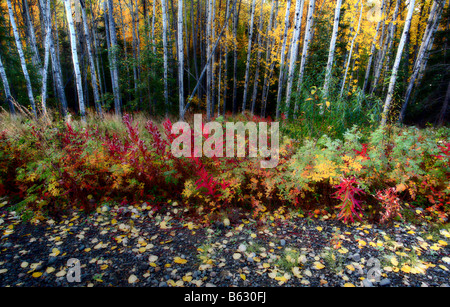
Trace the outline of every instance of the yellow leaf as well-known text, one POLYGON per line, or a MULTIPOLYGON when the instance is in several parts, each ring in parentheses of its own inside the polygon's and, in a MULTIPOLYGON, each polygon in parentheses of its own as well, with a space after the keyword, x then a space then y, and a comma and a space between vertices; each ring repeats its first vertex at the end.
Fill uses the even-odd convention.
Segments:
POLYGON ((323 230, 323 228, 319 226, 315 228, 319 231, 319 232, 323 230))
POLYGON ((410 273, 411 271, 411 267, 408 265, 403 265, 401 269, 402 271, 406 273, 410 273))
POLYGON ((52 256, 57 256, 61 253, 60 252, 57 248, 53 248, 52 251, 52 256))
POLYGON ((391 263, 395 266, 399 265, 398 264, 398 262, 396 258, 394 257, 392 258, 391 259, 391 263))
POLYGON ((245 274, 240 274, 241 280, 242 278, 245 282, 246 278, 245 274))
POLYGON ((186 275, 182 277, 183 281, 188 282, 190 282, 192 280, 192 276, 188 275, 186 275))
POLYGON ((325 101, 327 102, 325 103, 327 107, 328 108, 329 108, 331 103, 329 101, 325 101))
POLYGON ((317 261, 315 262, 314 263, 314 267, 319 270, 324 268, 325 266, 319 262, 317 261))
POLYGON ((338 251, 339 253, 344 254, 348 252, 348 249, 344 248, 340 248, 338 251))
POLYGON ((446 267, 447 266, 442 265, 439 265, 439 267, 446 271, 450 270, 446 267))
POLYGON ((346 283, 345 282, 344 287, 354 287, 356 286, 351 283, 346 283))
POLYGON ((353 265, 351 264, 350 264, 346 266, 348 270, 349 269, 350 271, 354 271, 355 269, 353 265))
POLYGON ((183 259, 179 257, 175 257, 174 260, 174 262, 179 264, 183 264, 187 263, 187 260, 185 259, 183 259))
POLYGON ((41 272, 34 272, 32 275, 32 277, 36 278, 40 277, 43 273, 41 272))
POLYGON ((263 268, 267 268, 266 269, 270 267, 271 266, 267 263, 263 263, 263 268))
POLYGON ((449 244, 447 242, 442 240, 438 240, 438 242, 441 246, 445 246, 449 244))

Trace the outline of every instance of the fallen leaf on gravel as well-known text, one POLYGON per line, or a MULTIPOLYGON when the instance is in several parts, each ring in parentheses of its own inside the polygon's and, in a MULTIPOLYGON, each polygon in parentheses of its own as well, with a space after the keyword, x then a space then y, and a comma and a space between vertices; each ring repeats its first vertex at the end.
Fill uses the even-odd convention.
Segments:
POLYGON ((41 272, 34 272, 32 275, 32 277, 36 278, 40 277, 43 273, 41 272))
POLYGON ((55 256, 55 257, 59 255, 60 253, 60 252, 57 248, 53 248, 52 250, 52 254, 51 252, 50 256, 55 256))
POLYGON ((323 228, 319 226, 315 228, 320 232, 324 229, 323 228))
POLYGON ((344 248, 340 248, 338 251, 339 253, 344 254, 348 252, 348 249, 344 248))
POLYGON ((446 271, 450 270, 449 269, 443 265, 439 265, 439 267, 446 271))
POLYGON ((8 270, 6 269, 0 269, 0 274, 6 273, 8 270))
POLYGON ((411 271, 411 267, 408 265, 403 265, 401 269, 402 271, 406 273, 410 273, 411 271))
POLYGON ((240 274, 241 280, 242 278, 245 282, 246 278, 245 274, 240 274))
POLYGON ((315 262, 314 263, 314 268, 319 270, 324 268, 325 266, 321 263, 317 261, 315 262))
POLYGON ((28 266, 28 262, 22 262, 21 265, 22 268, 26 268, 28 266))
POLYGON ((354 287, 356 286, 351 283, 346 283, 345 282, 344 287, 354 287))
POLYGON ((448 264, 450 264, 450 258, 448 257, 444 257, 443 256, 442 261, 448 264))
POLYGON ((128 283, 131 284, 135 283, 138 279, 135 275, 130 275, 128 279, 128 283))
POLYGON ((159 256, 154 255, 150 255, 148 259, 149 261, 149 262, 153 263, 157 261, 158 257, 159 256))
POLYGON ((57 277, 62 277, 66 275, 66 274, 65 270, 62 270, 55 274, 56 276, 57 277))
POLYGON ((394 257, 392 258, 390 259, 392 260, 390 260, 393 265, 396 266, 398 265, 398 262, 396 258, 394 257))
POLYGON ((49 267, 46 269, 46 273, 49 274, 55 271, 55 268, 51 267, 49 267))
POLYGON ((237 260, 241 258, 241 254, 239 253, 234 253, 233 255, 233 259, 237 260))
POLYGON ((447 242, 442 240, 438 240, 438 242, 441 246, 445 246, 449 244, 447 242))
POLYGON ((187 260, 185 259, 183 259, 179 257, 175 257, 174 260, 174 262, 179 264, 183 264, 187 263, 187 260))

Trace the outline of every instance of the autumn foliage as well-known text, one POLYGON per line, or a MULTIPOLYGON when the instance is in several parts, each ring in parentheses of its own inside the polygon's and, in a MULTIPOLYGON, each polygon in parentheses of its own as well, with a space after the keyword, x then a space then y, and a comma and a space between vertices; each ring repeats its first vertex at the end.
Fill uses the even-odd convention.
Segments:
MULTIPOLYGON (((100 123, 89 123, 81 126, 79 122, 38 125, 33 122, 22 124, 20 129, 3 131, 0 135, 0 194, 13 200, 11 209, 34 219, 47 215, 59 216, 75 208, 90 212, 103 203, 114 202, 133 204, 148 201, 164 207, 168 199, 176 200, 208 223, 220 212, 230 212, 237 209, 251 212, 254 218, 263 219, 267 212, 282 207, 314 214, 330 213, 344 222, 367 220, 384 223, 395 219, 413 216, 418 220, 447 221, 449 212, 449 149, 448 128, 437 129, 393 128, 389 131, 379 129, 369 134, 363 133, 356 127, 348 130, 341 139, 331 139, 325 135, 315 140, 306 138, 303 142, 297 142, 282 135, 280 142, 280 159, 276 168, 260 169, 260 158, 209 158, 205 157, 175 158, 171 152, 170 145, 175 136, 171 132, 172 122, 167 118, 161 123, 149 120, 141 123, 126 113, 113 129, 100 123)), ((246 120, 264 120, 256 117, 247 117, 246 120)))

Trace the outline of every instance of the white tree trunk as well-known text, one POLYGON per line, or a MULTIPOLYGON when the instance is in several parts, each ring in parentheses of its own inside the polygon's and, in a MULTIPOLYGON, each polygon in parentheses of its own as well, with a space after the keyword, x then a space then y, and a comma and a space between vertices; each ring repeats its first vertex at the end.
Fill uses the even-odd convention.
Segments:
POLYGON ((278 120, 280 116, 280 106, 282 90, 283 82, 284 69, 285 55, 286 46, 288 30, 289 26, 289 15, 291 3, 291 0, 287 0, 286 4, 285 21, 285 25, 283 37, 283 43, 281 51, 280 68, 279 76, 278 81, 278 88, 276 106, 276 119, 278 120))
POLYGON ((12 27, 16 45, 18 51, 22 69, 25 78, 27 89, 27 93, 29 98, 33 113, 34 117, 37 118, 37 113, 36 109, 35 102, 32 90, 31 82, 26 64, 26 62, 18 30, 15 20, 11 2, 11 0, 7 0, 8 9, 10 21, 12 27))
POLYGON ((70 0, 64 0, 65 7, 66 11, 66 15, 69 29, 69 35, 71 47, 73 65, 74 67, 75 75, 77 90, 79 106, 80 115, 82 120, 85 121, 85 109, 83 93, 82 80, 79 64, 77 49, 77 40, 74 27, 74 22, 73 22, 71 5, 70 0))
POLYGON ((178 41, 177 39, 178 45, 178 75, 179 85, 178 83, 179 91, 179 114, 180 120, 184 120, 184 86, 183 82, 184 76, 184 58, 183 27, 183 0, 178 0, 178 41))
POLYGON ((87 48, 90 68, 91 76, 91 82, 93 90, 95 107, 98 115, 102 116, 102 110, 100 101, 100 97, 98 83, 98 79, 96 71, 96 68, 94 60, 94 56, 91 45, 91 41, 89 29, 87 21, 87 16, 85 8, 83 4, 81 8, 83 22, 84 32, 87 48))
POLYGON ((302 21, 304 0, 296 0, 295 19, 295 26, 293 34, 290 52, 290 58, 288 75, 286 93, 286 118, 288 118, 290 113, 290 103, 292 90, 292 86, 294 77, 294 73, 297 60, 298 51, 298 47, 300 39, 301 25, 302 21))
POLYGON ((385 126, 387 122, 387 119, 392 102, 393 98, 398 70, 404 47, 406 39, 408 33, 410 28, 412 15, 414 10, 415 0, 410 0, 408 11, 408 15, 407 15, 403 31, 400 42, 398 47, 396 56, 394 64, 392 70, 392 74, 390 80, 387 96, 384 104, 381 122, 381 126, 385 126))
POLYGON ((325 99, 328 95, 329 87, 331 80, 333 63, 334 61, 335 48, 338 31, 340 15, 341 6, 342 4, 342 0, 337 0, 336 6, 335 9, 335 13, 333 29, 332 37, 330 43, 328 59, 325 75, 325 79, 323 89, 325 99))
POLYGON ((169 108, 168 93, 168 53, 167 32, 167 25, 166 0, 161 0, 162 10, 162 18, 163 26, 162 28, 163 46, 164 78, 164 91, 165 107, 166 117, 168 114, 169 108))
POLYGON ((118 49, 117 38, 113 13, 113 4, 112 0, 107 0, 108 11, 109 23, 108 21, 109 28, 109 32, 111 48, 111 58, 110 63, 112 71, 112 85, 113 89, 114 101, 116 115, 121 115, 121 102, 119 82, 119 76, 117 64, 117 57, 118 49))
POLYGON ((374 92, 377 87, 378 83, 381 73, 385 57, 391 45, 394 38, 395 32, 394 32, 396 28, 393 23, 396 23, 399 10, 399 4, 400 0, 396 1, 396 7, 391 21, 388 28, 388 32, 387 36, 383 45, 383 48, 380 54, 377 58, 377 62, 375 66, 374 77, 370 91, 370 95, 374 92))
POLYGON ((244 113, 246 109, 246 103, 248 90, 249 76, 249 71, 251 59, 252 40, 253 38, 253 25, 254 21, 255 9, 256 0, 252 0, 251 10, 251 14, 249 26, 249 35, 248 39, 247 56, 245 75, 244 92, 243 96, 242 113, 244 113))
POLYGON ((50 0, 40 0, 40 6, 42 11, 42 15, 44 19, 43 24, 44 22, 45 28, 45 37, 44 46, 45 50, 44 55, 44 65, 42 71, 42 79, 41 100, 41 104, 43 115, 46 116, 47 112, 46 104, 47 94, 47 82, 49 58, 50 44, 51 27, 51 23, 50 14, 51 14, 50 7, 50 0))
MULTIPOLYGON (((308 56, 309 45, 312 38, 313 26, 314 21, 313 17, 315 5, 315 0, 310 0, 308 10, 307 21, 306 25, 305 32, 303 47, 301 60, 298 80, 297 91, 300 91, 301 89, 302 84, 304 75, 304 71, 306 63, 308 56)), ((295 104, 294 112, 298 111, 297 110, 297 101, 295 104)))
POLYGON ((403 103, 399 118, 399 122, 403 122, 406 111, 407 106, 409 102, 410 97, 421 67, 425 60, 426 54, 431 48, 433 39, 439 23, 441 14, 443 10, 444 1, 440 0, 435 0, 431 9, 426 29, 423 36, 421 45, 419 49, 411 76, 406 90, 404 103, 403 103))
POLYGON ((32 52, 32 60, 33 64, 38 70, 40 75, 42 76, 43 72, 41 65, 41 61, 37 45, 35 33, 34 26, 31 20, 30 15, 29 8, 27 0, 22 0, 22 4, 23 4, 27 31, 29 34, 30 41, 30 45, 32 52))
POLYGON ((14 106, 12 102, 12 98, 11 96, 9 84, 5 70, 0 56, 0 76, 2 80, 3 85, 6 99, 8 103, 10 109, 11 115, 15 116, 15 110, 14 106))

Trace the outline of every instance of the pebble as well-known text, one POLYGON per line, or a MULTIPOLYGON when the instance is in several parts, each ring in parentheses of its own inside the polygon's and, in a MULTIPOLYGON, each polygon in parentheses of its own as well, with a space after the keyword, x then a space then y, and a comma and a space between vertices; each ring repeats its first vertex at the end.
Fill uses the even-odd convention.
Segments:
POLYGON ((381 286, 387 286, 391 284, 391 280, 388 278, 384 278, 386 279, 381 280, 379 284, 381 286))
POLYGON ((246 247, 244 244, 240 244, 238 249, 240 250, 238 251, 245 252, 247 248, 246 247))
POLYGON ((352 257, 353 261, 358 262, 362 259, 361 258, 359 253, 356 253, 352 255, 352 257))
POLYGON ((373 283, 368 279, 364 279, 362 282, 364 287, 373 287, 373 283))
POLYGON ((280 241, 280 245, 283 246, 285 246, 286 242, 284 239, 281 239, 280 241))

